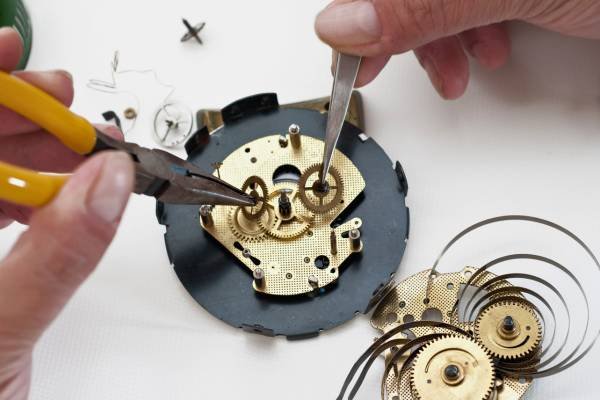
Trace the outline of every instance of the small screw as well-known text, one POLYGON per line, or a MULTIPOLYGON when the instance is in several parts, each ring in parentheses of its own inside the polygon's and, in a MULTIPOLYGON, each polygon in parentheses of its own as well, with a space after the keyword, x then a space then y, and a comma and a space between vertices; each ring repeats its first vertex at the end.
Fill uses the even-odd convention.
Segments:
POLYGON ((314 275, 310 275, 308 278, 309 285, 313 287, 313 288, 317 288, 319 284, 319 282, 318 278, 314 275))
POLYGON ((213 206, 207 205, 202 205, 199 210, 201 221, 203 225, 208 227, 213 225, 214 221, 212 217, 213 206))
POLYGON ((361 247, 361 233, 359 229, 352 229, 349 233, 350 244, 353 251, 359 251, 361 247))
POLYGON ((279 143, 282 148, 286 148, 288 145, 288 139, 285 135, 281 135, 279 138, 279 143))
POLYGON ((253 277, 257 286, 260 287, 264 285, 265 279, 265 274, 263 269, 261 268, 256 268, 253 273, 253 277))
POLYGON ((242 255, 246 258, 250 258, 251 256, 251 251, 248 249, 244 249, 242 253, 242 255))

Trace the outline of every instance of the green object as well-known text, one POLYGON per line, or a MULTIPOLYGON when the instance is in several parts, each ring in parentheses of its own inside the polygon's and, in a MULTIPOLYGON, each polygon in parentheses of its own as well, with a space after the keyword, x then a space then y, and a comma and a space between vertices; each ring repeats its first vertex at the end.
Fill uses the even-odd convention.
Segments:
POLYGON ((22 0, 0 0, 0 27, 6 27, 4 26, 14 27, 22 37, 24 45, 24 53, 18 68, 23 70, 26 66, 30 55, 32 44, 32 32, 31 21, 24 4, 22 0))

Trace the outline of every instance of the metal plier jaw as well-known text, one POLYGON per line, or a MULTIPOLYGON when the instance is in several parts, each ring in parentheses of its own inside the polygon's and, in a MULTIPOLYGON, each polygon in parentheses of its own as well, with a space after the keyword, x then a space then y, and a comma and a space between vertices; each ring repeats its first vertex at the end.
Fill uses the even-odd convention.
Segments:
POLYGON ((164 203, 195 205, 215 205, 252 206, 257 203, 254 198, 235 187, 211 175, 206 174, 193 164, 183 160, 163 150, 145 148, 133 143, 119 141, 97 131, 97 140, 93 153, 109 150, 122 151, 130 155, 135 163, 136 177, 134 193, 151 196, 164 203))

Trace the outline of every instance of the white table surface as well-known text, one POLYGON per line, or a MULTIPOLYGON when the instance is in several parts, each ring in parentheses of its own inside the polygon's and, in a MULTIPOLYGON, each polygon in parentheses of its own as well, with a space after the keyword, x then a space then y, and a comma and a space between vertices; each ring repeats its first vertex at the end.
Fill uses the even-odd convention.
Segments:
MULTIPOLYGON (((531 214, 555 220, 579 233, 600 253, 600 42, 571 39, 515 24, 512 28, 515 40, 511 64, 494 74, 474 66, 471 84, 465 97, 457 102, 440 101, 412 54, 395 58, 376 82, 363 90, 369 134, 385 148, 392 159, 401 159, 410 182, 411 238, 398 275, 403 278, 430 265, 445 242, 461 228, 480 219, 506 213, 531 214)), ((220 322, 197 305, 179 283, 168 262, 162 236, 164 229, 155 220, 153 199, 134 196, 117 237, 98 269, 44 336, 35 353, 32 399, 133 399, 248 398, 275 399, 334 398, 351 364, 376 335, 364 315, 314 340, 291 342, 246 334, 220 322)), ((85 88, 88 78, 109 78, 109 64, 114 50, 120 50, 122 68, 155 69, 162 80, 176 86, 175 97, 194 109, 223 106, 243 96, 266 91, 278 92, 281 103, 324 96, 330 92, 329 51, 313 34, 313 19, 327 1, 235 1, 28 0, 36 38, 30 65, 32 69, 66 68, 75 74, 77 94, 74 109, 94 121, 111 105, 128 106, 128 97, 110 97, 85 88), (179 43, 182 15, 194 22, 205 21, 204 46, 179 43)), ((532 399, 594 399, 595 364, 600 360, 598 349, 579 365, 561 375, 537 382, 532 399)), ((151 79, 133 84, 143 101, 139 124, 127 138, 151 146, 150 120, 163 94, 151 79)), ((1 233, 0 254, 5 254, 24 227, 14 226, 1 233)), ((360 398, 371 399, 378 397, 378 372, 372 374, 360 398)), ((466 256, 487 254, 482 247, 467 247, 466 256)), ((511 238, 514 232, 504 229, 503 234, 511 238)), ((479 245, 495 247, 487 241, 479 245)))

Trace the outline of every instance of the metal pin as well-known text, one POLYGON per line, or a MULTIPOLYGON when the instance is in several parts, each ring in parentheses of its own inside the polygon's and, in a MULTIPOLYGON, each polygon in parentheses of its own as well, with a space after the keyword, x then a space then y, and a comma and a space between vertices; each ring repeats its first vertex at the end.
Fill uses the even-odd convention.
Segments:
POLYGON ((319 284, 319 282, 318 278, 314 275, 310 275, 308 278, 309 285, 314 288, 318 288, 319 284))
POLYGON ((349 233, 350 245, 352 250, 355 251, 359 251, 361 247, 362 243, 361 242, 361 233, 359 229, 352 229, 349 233))
POLYGON ((279 202, 279 211, 282 217, 286 218, 290 216, 292 212, 292 209, 290 200, 288 194, 284 191, 280 193, 279 202))
POLYGON ((337 255, 338 251, 337 246, 337 239, 336 232, 333 230, 332 229, 330 236, 331 250, 331 254, 333 255, 337 255))
POLYGON ((201 221, 203 225, 208 227, 213 225, 214 221, 212 216, 213 206, 207 205, 202 205, 199 210, 201 221))
POLYGON ((220 173, 220 169, 223 165, 223 163, 221 162, 216 162, 211 164, 214 169, 216 170, 218 178, 221 179, 220 173))
POLYGON ((256 268, 253 272, 253 276, 255 283, 257 287, 261 287, 264 286, 265 280, 265 274, 263 269, 261 268, 256 268))
POLYGON ((243 257, 248 258, 252 257, 251 256, 251 251, 248 249, 244 249, 242 252, 243 257))
POLYGON ((282 134, 279 138, 279 143, 282 148, 286 148, 288 145, 288 140, 287 136, 283 135, 282 134))
POLYGON ((301 146, 301 131, 300 127, 296 124, 292 124, 289 128, 289 135, 292 146, 295 149, 299 149, 301 146))

